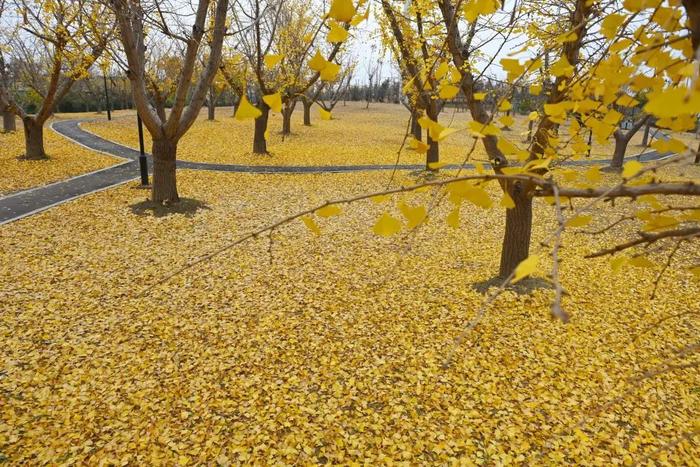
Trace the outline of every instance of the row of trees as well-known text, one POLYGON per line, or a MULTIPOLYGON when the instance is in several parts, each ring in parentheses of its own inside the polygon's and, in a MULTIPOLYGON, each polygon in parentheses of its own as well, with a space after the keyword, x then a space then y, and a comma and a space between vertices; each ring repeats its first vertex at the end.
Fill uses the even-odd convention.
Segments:
MULTIPOLYGON (((475 144, 465 150, 465 163, 478 143, 483 145, 494 172, 474 179, 456 179, 446 188, 455 204, 464 199, 480 199, 484 181, 496 179, 502 192, 501 206, 506 208, 500 275, 509 278, 529 257, 534 197, 605 198, 682 194, 697 195, 700 190, 694 182, 657 184, 654 175, 634 165, 626 166, 622 185, 600 188, 592 172, 586 182, 564 187, 554 180, 563 161, 586 154, 591 134, 598 142, 616 139, 615 165, 622 166, 624 150, 632 134, 653 118, 659 127, 674 131, 693 129, 700 106, 695 85, 694 59, 700 36, 698 4, 684 0, 682 6, 661 0, 569 0, 553 4, 539 0, 439 0, 424 2, 379 0, 377 11, 382 44, 395 59, 401 74, 403 99, 414 120, 412 146, 426 155, 428 169, 439 169, 439 142, 461 129, 445 127, 438 122, 441 110, 459 97, 473 118, 468 128, 475 144), (525 149, 502 132, 513 124, 511 111, 529 108, 531 125, 525 149), (504 77, 489 84, 487 76, 504 77)), ((296 103, 302 101, 305 109, 325 95, 327 112, 349 88, 353 68, 344 45, 369 13, 369 6, 349 0, 334 0, 328 5, 309 5, 293 0, 249 0, 230 4, 228 0, 198 0, 188 5, 164 0, 55 1, 44 3, 14 0, 11 8, 3 2, 3 34, 14 56, 38 67, 28 85, 41 97, 41 106, 33 116, 26 113, 3 84, 0 88, 0 104, 24 121, 28 157, 43 157, 40 131, 54 106, 103 54, 123 70, 130 83, 133 102, 153 139, 154 174, 152 195, 154 202, 178 202, 175 165, 178 142, 194 122, 204 102, 217 100, 217 76, 241 97, 235 116, 255 120, 254 152, 265 153, 269 111, 281 112, 287 133, 296 103), (31 57, 21 49, 42 51, 31 57)), ((663 234, 686 240, 700 236, 700 227, 685 228, 688 221, 677 217, 678 232, 663 234)), ((660 141, 657 148, 685 152, 681 141, 660 141)), ((657 242, 655 238, 644 232, 634 245, 657 242)), ((377 83, 379 67, 369 82, 377 83)))

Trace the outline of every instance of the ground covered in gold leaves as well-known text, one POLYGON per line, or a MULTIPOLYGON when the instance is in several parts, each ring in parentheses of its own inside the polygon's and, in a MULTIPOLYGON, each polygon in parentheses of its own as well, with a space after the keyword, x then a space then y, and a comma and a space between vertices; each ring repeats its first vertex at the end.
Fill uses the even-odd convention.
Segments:
MULTIPOLYGON (((316 105, 312 109, 312 127, 303 126, 303 109, 300 104, 293 115, 292 136, 281 136, 282 117, 278 114, 271 112, 268 129, 268 155, 252 154, 253 130, 253 120, 237 121, 232 116, 232 108, 218 108, 215 121, 206 121, 206 108, 178 145, 178 158, 184 160, 219 163, 255 165, 341 165, 364 164, 394 164, 397 160, 397 154, 407 129, 409 112, 399 104, 372 104, 367 110, 364 103, 349 101, 345 107, 341 101, 332 113, 334 120, 326 121, 319 119, 316 105)), ((464 162, 473 139, 466 130, 469 114, 447 106, 438 119, 442 125, 463 129, 440 142, 440 161, 457 164, 464 162)), ((102 120, 81 124, 84 129, 106 138, 138 149, 138 135, 135 115, 127 115, 109 122, 102 120)), ((513 143, 526 147, 527 121, 525 116, 518 116, 512 130, 502 133, 513 143)), ((425 156, 411 149, 406 144, 398 160, 403 164, 425 164, 425 156)), ((602 145, 594 141, 591 152, 592 158, 609 159, 614 146, 611 141, 602 145)), ((636 155, 649 149, 640 146, 642 135, 641 130, 633 139, 627 149, 627 155, 636 155)), ((470 160, 485 161, 486 156, 481 145, 477 145, 470 160)), ((151 150, 150 136, 146 130, 145 135, 147 152, 151 150)))
MULTIPOLYGON (((48 122, 44 130, 45 146, 48 159, 36 161, 21 159, 25 152, 24 136, 21 121, 17 120, 17 131, 9 133, 0 133, 0 196, 21 190, 43 185, 111 166, 119 163, 120 159, 91 151, 69 141, 51 130, 48 122)), ((85 117, 96 118, 95 114, 63 114, 64 118, 74 118, 85 117)))
MULTIPOLYGON (((697 366, 636 380, 663 367, 697 361, 682 352, 698 340, 700 285, 682 266, 700 255, 698 243, 684 246, 665 275, 657 299, 649 298, 659 267, 626 269, 614 275, 607 260, 581 260, 582 254, 619 240, 629 229, 594 237, 570 234, 565 240, 563 271, 564 305, 573 318, 568 325, 550 320, 551 291, 542 280, 529 281, 529 293, 505 291, 457 349, 450 367, 442 365, 458 336, 484 300, 483 290, 497 268, 504 213, 500 210, 485 211, 465 202, 457 231, 445 225, 448 206, 437 207, 431 220, 415 233, 385 239, 372 235, 371 226, 385 209, 396 210, 394 203, 359 202, 345 208, 341 216, 318 220, 323 233, 317 238, 298 221, 266 237, 246 243, 149 291, 143 290, 176 268, 256 228, 327 199, 383 189, 388 173, 267 176, 179 171, 180 193, 186 198, 174 214, 144 203, 147 193, 128 184, 69 203, 0 228, 0 459, 18 465, 78 463, 122 465, 232 463, 447 463, 451 458, 482 465, 517 463, 629 464, 650 457, 665 465, 693 464, 700 456, 698 440, 675 441, 700 427, 700 380, 697 366), (646 330, 660 319, 691 310, 686 314, 646 330)), ((537 201, 533 246, 546 236, 553 224, 551 207, 537 201)))

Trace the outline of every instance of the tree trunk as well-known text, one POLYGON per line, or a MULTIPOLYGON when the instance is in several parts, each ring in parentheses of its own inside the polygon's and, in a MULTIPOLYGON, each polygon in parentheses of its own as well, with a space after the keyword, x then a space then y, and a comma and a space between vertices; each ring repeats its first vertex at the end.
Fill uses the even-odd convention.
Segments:
POLYGON ((255 127, 253 147, 253 153, 258 154, 266 154, 268 153, 266 145, 265 133, 266 133, 268 124, 269 108, 265 103, 261 107, 262 115, 255 120, 255 127))
POLYGON ((313 104, 312 102, 303 101, 304 116, 303 117, 303 124, 306 126, 311 126, 311 108, 313 104))
MULTIPOLYGON (((428 145, 428 149, 426 157, 426 168, 432 171, 436 171, 439 169, 431 168, 431 164, 439 162, 439 142, 433 140, 429 130, 427 139, 428 145)), ((433 121, 437 122, 439 113, 436 103, 433 102, 426 110, 427 116, 433 121)))
POLYGON ((421 141, 422 139, 422 129, 418 122, 419 115, 418 112, 412 112, 411 119, 411 133, 415 139, 421 141))
POLYGON ((234 100, 233 107, 233 115, 235 118, 235 115, 237 111, 240 104, 240 97, 238 100, 234 100))
POLYGON ((532 198, 526 193, 522 182, 516 182, 508 186, 507 190, 514 202, 515 206, 511 209, 506 209, 506 216, 505 231, 502 246, 499 273, 499 277, 504 278, 508 277, 514 270, 518 264, 529 256, 529 249, 531 237, 532 225, 532 198))
POLYGON ((152 201, 161 204, 169 204, 178 202, 179 198, 177 190, 176 177, 176 162, 177 142, 168 141, 167 139, 154 139, 152 147, 153 165, 152 201))
POLYGON ((286 105, 283 109, 282 115, 283 117, 283 121, 282 134, 286 136, 291 134, 291 120, 295 107, 294 103, 286 105))
POLYGON ((216 106, 214 91, 213 87, 210 87, 209 94, 207 101, 208 113, 208 120, 212 122, 215 118, 215 104, 216 106))
POLYGON ((25 140, 25 158, 35 160, 44 159, 47 157, 44 149, 43 130, 43 125, 28 117, 23 120, 25 140))
POLYGON ((9 111, 3 111, 3 132, 12 132, 16 131, 16 127, 15 114, 9 111))
POLYGON ((612 168, 618 169, 622 168, 624 160, 626 150, 629 140, 618 130, 613 134, 615 143, 614 151, 610 166, 612 168))
POLYGON ((700 142, 697 149, 694 160, 695 165, 696 164, 700 164, 700 142))

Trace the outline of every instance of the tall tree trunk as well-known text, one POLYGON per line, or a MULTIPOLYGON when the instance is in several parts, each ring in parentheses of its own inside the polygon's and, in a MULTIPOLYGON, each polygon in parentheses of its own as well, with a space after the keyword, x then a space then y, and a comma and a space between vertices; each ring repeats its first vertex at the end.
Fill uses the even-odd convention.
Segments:
POLYGON ((35 160, 47 158, 44 148, 43 131, 43 123, 39 123, 30 117, 23 118, 23 123, 25 139, 25 158, 35 160))
POLYGON ((303 124, 306 126, 311 126, 311 108, 313 104, 313 102, 308 101, 304 100, 303 103, 304 114, 303 117, 303 124))
POLYGON ((695 165, 696 164, 700 164, 700 142, 697 149, 694 160, 695 165))
POLYGON ((419 113, 415 111, 411 112, 411 133, 415 139, 421 141, 422 139, 422 129, 418 122, 419 113))
POLYGON ((621 169, 624 161, 625 154, 629 141, 629 139, 618 130, 613 133, 615 144, 614 151, 611 162, 610 167, 616 169, 621 169))
POLYGON ((215 94, 213 86, 209 88, 209 95, 207 100, 208 114, 208 120, 212 122, 215 118, 215 104, 216 106, 215 98, 215 94))
POLYGON ((9 111, 3 111, 3 132, 12 132, 16 131, 16 127, 15 114, 9 111))
POLYGON ((507 185, 506 190, 515 203, 514 208, 506 209, 506 219, 504 236, 502 246, 499 271, 499 277, 504 278, 508 277, 514 270, 518 264, 529 256, 529 249, 531 237, 533 212, 532 214, 532 198, 526 191, 522 182, 516 182, 507 185))
POLYGON ((153 166, 152 201, 158 203, 167 204, 179 202, 176 179, 176 164, 177 142, 170 141, 165 139, 154 139, 152 144, 153 166))
POLYGON ((291 134, 291 121, 292 117, 295 107, 296 103, 289 103, 284 106, 282 114, 283 120, 282 134, 286 136, 291 134))
MULTIPOLYGON (((427 139, 428 145, 428 149, 426 157, 426 168, 432 171, 436 171, 439 169, 431 168, 431 164, 439 162, 439 142, 433 140, 429 130, 427 139)), ((432 102, 426 110, 427 116, 433 121, 437 122, 439 113, 436 102, 432 102)))
POLYGON ((255 126, 253 146, 253 153, 258 154, 267 154, 267 149, 265 135, 267 130, 269 113, 269 107, 263 103, 261 107, 262 115, 255 120, 255 126))

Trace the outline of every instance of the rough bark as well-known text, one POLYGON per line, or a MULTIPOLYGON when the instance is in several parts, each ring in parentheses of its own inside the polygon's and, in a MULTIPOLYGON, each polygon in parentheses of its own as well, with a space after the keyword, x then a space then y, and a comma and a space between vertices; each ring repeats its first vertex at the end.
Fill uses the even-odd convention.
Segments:
POLYGON ((25 158, 35 160, 44 159, 47 157, 44 149, 43 128, 43 123, 36 122, 32 117, 28 117, 23 120, 23 122, 25 141, 25 158))
MULTIPOLYGON (((431 137, 430 132, 428 132, 428 136, 427 140, 428 144, 428 150, 426 156, 426 169, 433 171, 437 171, 438 169, 431 168, 431 164, 439 162, 439 141, 434 141, 431 137)), ((426 110, 427 116, 432 120, 436 122, 438 121, 439 110, 436 103, 432 102, 426 110)))
POLYGON ((306 126, 311 126, 311 108, 313 104, 313 102, 304 101, 303 104, 304 113, 303 118, 303 124, 306 126))
POLYGON ((531 237, 532 225, 532 198, 530 194, 526 192, 525 188, 521 182, 510 183, 506 188, 508 193, 514 201, 515 207, 511 209, 506 209, 506 216, 505 231, 502 246, 499 271, 499 277, 504 278, 509 276, 519 263, 529 256, 529 249, 531 237))
POLYGON ((694 160, 695 165, 696 164, 700 164, 700 142, 697 149, 694 160))
POLYGON ((166 139, 157 139, 153 141, 152 149, 153 161, 153 168, 152 201, 157 203, 166 204, 177 203, 179 200, 176 181, 176 165, 177 143, 166 139))
POLYGON ((613 156, 611 162, 611 168, 619 169, 622 167, 627 147, 633 136, 640 130, 642 126, 646 124, 650 117, 648 115, 644 115, 635 122, 630 129, 624 132, 618 128, 614 133, 615 146, 613 156))
POLYGON ((422 129, 418 122, 419 114, 414 111, 411 115, 411 133, 415 139, 421 141, 422 139, 422 129))
POLYGON ((268 154, 266 143, 265 134, 267 130, 269 113, 269 108, 265 103, 261 107, 262 115, 255 120, 255 126, 253 146, 253 153, 258 154, 268 154))
POLYGON ((296 104, 297 103, 289 103, 284 106, 282 114, 283 120, 282 134, 286 136, 291 134, 291 121, 292 117, 296 104))
POLYGON ((215 107, 216 103, 215 92, 213 88, 214 87, 210 87, 209 94, 207 101, 208 113, 208 120, 212 122, 215 118, 215 107))
POLYGON ((2 112, 3 118, 3 132, 12 132, 16 131, 16 127, 15 114, 10 111, 6 110, 2 112))
POLYGON ((627 146, 629 142, 629 138, 625 137, 620 130, 618 130, 613 133, 615 144, 614 151, 611 162, 610 167, 616 169, 621 169, 624 161, 624 158, 627 146))

